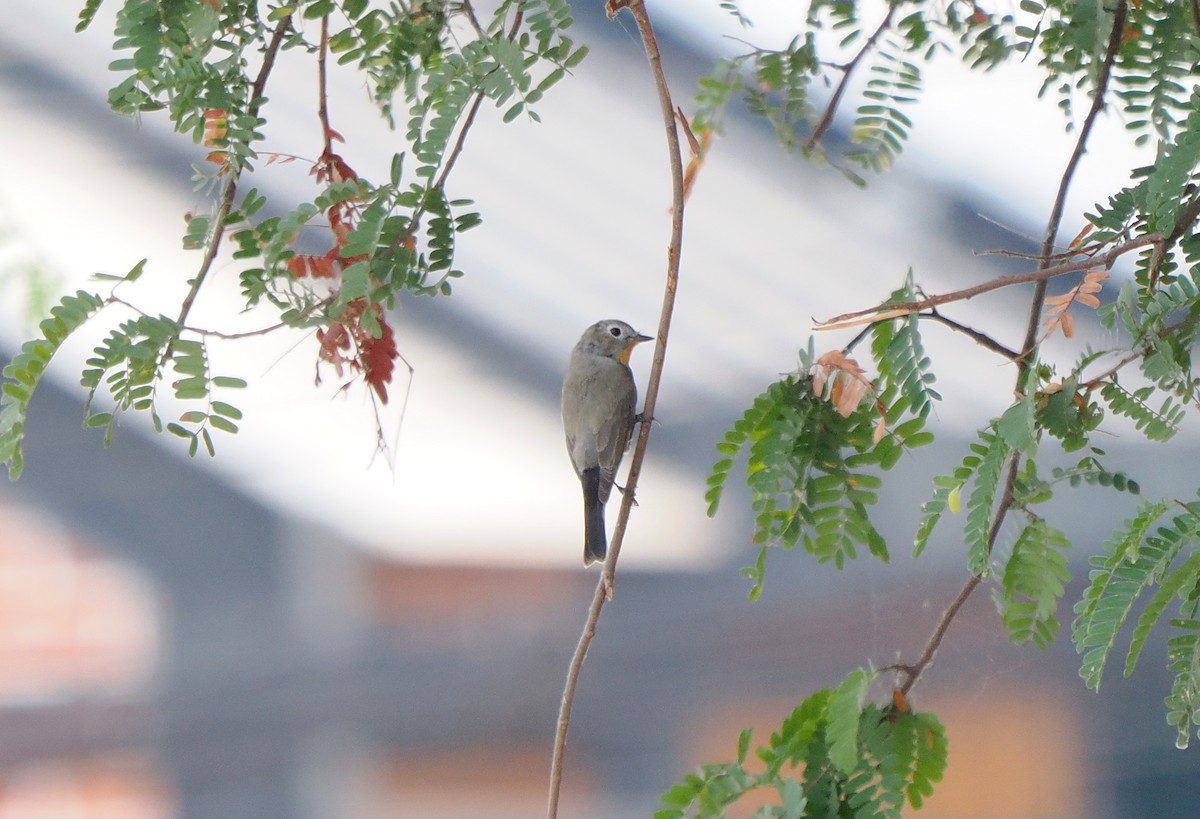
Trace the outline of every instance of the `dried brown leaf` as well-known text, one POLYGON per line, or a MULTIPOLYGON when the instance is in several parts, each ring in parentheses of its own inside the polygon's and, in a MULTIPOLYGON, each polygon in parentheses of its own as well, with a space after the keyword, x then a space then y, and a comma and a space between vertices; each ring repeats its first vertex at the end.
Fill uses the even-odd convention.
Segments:
POLYGON ((827 322, 814 322, 814 329, 821 331, 842 329, 869 324, 912 314, 919 311, 913 308, 899 308, 888 310, 880 310, 876 312, 868 311, 862 314, 850 316, 843 318, 836 318, 827 322))
POLYGON ((1058 318, 1058 322, 1064 336, 1069 339, 1074 337, 1074 317, 1069 313, 1064 313, 1058 318))
POLYGON ((813 393, 830 401, 841 416, 846 417, 852 414, 873 386, 856 361, 836 350, 827 352, 818 358, 811 373, 813 393))

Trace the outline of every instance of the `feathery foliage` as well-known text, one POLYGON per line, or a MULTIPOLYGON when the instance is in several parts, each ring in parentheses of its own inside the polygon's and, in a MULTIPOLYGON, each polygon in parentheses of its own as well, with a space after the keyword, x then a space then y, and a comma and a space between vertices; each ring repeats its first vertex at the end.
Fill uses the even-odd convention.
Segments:
POLYGON ((747 766, 751 736, 749 728, 741 733, 735 762, 705 765, 665 792, 654 819, 681 819, 686 816, 711 819, 725 816, 724 808, 743 800, 761 799, 765 788, 775 793, 779 805, 764 805, 754 816, 801 818, 835 816, 876 817, 898 819, 906 805, 918 809, 944 774, 947 761, 947 742, 944 728, 934 715, 909 711, 902 698, 882 707, 868 700, 868 690, 877 673, 860 669, 851 672, 836 688, 817 691, 800 703, 755 754, 763 769, 755 774, 747 766))
POLYGON ((1014 643, 1032 642, 1044 649, 1053 639, 1059 627, 1055 614, 1064 591, 1064 584, 1069 578, 1066 551, 1071 545, 1062 532, 1035 518, 1020 533, 1005 564, 1001 581, 993 594, 1002 620, 1014 643))
MULTIPOLYGON (((107 441, 119 413, 147 411, 155 429, 165 428, 153 401, 162 379, 181 376, 171 387, 178 397, 200 403, 164 429, 188 441, 188 452, 213 451, 211 429, 234 433, 241 413, 216 397, 213 389, 236 382, 207 376, 207 338, 220 330, 188 326, 187 317, 224 238, 231 240, 246 306, 265 312, 261 333, 278 328, 317 329, 317 362, 366 383, 376 400, 384 402, 399 353, 386 313, 402 295, 448 295, 463 272, 454 265, 457 237, 481 222, 470 200, 450 195, 447 179, 479 106, 488 101, 506 122, 521 116, 537 120, 536 105, 588 52, 564 34, 573 22, 566 0, 505 0, 482 22, 469 5, 428 2, 371 3, 366 0, 317 0, 280 6, 235 2, 160 3, 147 0, 116 2, 113 70, 120 76, 107 98, 115 112, 141 116, 161 114, 207 153, 204 163, 194 166, 196 185, 213 196, 212 212, 190 217, 183 237, 184 247, 201 251, 192 287, 175 317, 140 315, 116 323, 82 377, 89 392, 87 425, 105 428, 107 441), (312 98, 322 135, 309 160, 317 190, 310 203, 269 202, 259 187, 237 196, 238 184, 294 157, 273 152, 264 135, 275 63, 287 51, 290 59, 315 58, 322 80, 312 98), (362 75, 385 120, 403 119, 405 146, 393 156, 389 179, 372 181, 360 175, 334 146, 346 140, 330 122, 324 80, 327 60, 362 75), (91 399, 101 387, 112 394, 114 412, 91 412, 91 399)), ((18 422, 13 419, 1 453, 14 478, 20 471, 18 422)), ((94 24, 102 3, 85 0, 78 22, 79 31, 94 24)), ((136 306, 140 289, 128 278, 122 301, 136 306)), ((151 261, 144 270, 161 277, 151 261)))
POLYGON ((23 470, 24 462, 22 444, 31 399, 45 372, 46 367, 66 339, 107 304, 100 296, 80 290, 73 295, 65 296, 51 311, 51 315, 40 323, 41 338, 25 342, 18 354, 3 368, 4 381, 0 401, 0 460, 7 464, 10 479, 16 480, 23 470))
POLYGON ((859 545, 886 562, 889 555, 886 542, 867 516, 867 508, 875 503, 880 471, 892 469, 904 451, 928 443, 933 437, 923 427, 936 395, 915 322, 900 318, 894 326, 880 324, 871 347, 884 364, 879 378, 869 385, 853 360, 840 357, 833 363, 816 359, 811 348, 802 352, 799 370, 770 386, 724 436, 717 448, 720 457, 708 479, 709 514, 714 515, 735 459, 741 450, 747 449, 746 473, 755 513, 754 541, 760 546, 757 560, 743 572, 753 581, 751 598, 760 595, 767 548, 774 546, 790 549, 798 543, 822 562, 830 562, 839 568, 857 557, 859 545), (813 377, 821 370, 835 370, 833 386, 825 391, 813 377), (849 391, 862 390, 861 402, 849 391))

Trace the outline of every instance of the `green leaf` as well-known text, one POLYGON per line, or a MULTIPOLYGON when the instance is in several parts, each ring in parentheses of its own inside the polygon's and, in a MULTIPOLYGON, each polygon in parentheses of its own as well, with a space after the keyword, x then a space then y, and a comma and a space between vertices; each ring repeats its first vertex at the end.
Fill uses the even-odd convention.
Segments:
POLYGON ((1165 528, 1160 528, 1158 536, 1150 535, 1151 528, 1169 509, 1168 503, 1147 501, 1105 545, 1107 556, 1100 555, 1091 558, 1090 584, 1074 607, 1076 617, 1072 626, 1072 637, 1078 653, 1082 655, 1080 674, 1089 688, 1099 690, 1102 673, 1119 631, 1128 618, 1141 593, 1173 562, 1183 544, 1165 528))
POLYGON ((842 774, 850 774, 859 765, 859 726, 868 687, 875 677, 875 673, 864 669, 855 669, 833 691, 829 702, 828 717, 829 759, 842 774))
POLYGON ((73 295, 64 296, 51 310, 51 317, 40 324, 42 338, 27 341, 3 370, 3 387, 0 391, 0 460, 7 465, 10 480, 17 480, 23 469, 22 445, 29 404, 45 370, 45 366, 65 340, 108 302, 97 295, 80 290, 73 295))
POLYGON ((1189 745, 1192 726, 1198 724, 1200 712, 1200 623, 1192 619, 1172 620, 1171 625, 1182 632, 1170 638, 1167 645, 1168 669, 1175 674, 1170 693, 1165 698, 1168 724, 1176 728, 1176 747, 1186 749, 1189 745))
POLYGON ((1182 599, 1190 589, 1194 589, 1200 578, 1200 551, 1194 551, 1165 577, 1144 608, 1133 631, 1123 673, 1127 677, 1132 674, 1153 626, 1157 624, 1169 603, 1177 596, 1182 599))
POLYGON ((740 765, 744 764, 747 755, 752 734, 752 728, 747 728, 742 730, 739 736, 737 748, 737 763, 740 765))
POLYGON ((1059 627, 1055 614, 1064 591, 1064 585, 1070 578, 1066 553, 1070 543, 1062 532, 1035 518, 1023 529, 1013 546, 1003 572, 997 601, 1002 620, 1014 643, 1032 642, 1044 649, 1053 639, 1059 627))
POLYGON ((75 28, 75 32, 81 32, 87 28, 94 19, 101 5, 103 0, 85 0, 84 6, 79 14, 77 24, 75 28))
POLYGON ((113 415, 110 413, 93 413, 85 417, 83 424, 85 428, 96 428, 106 426, 113 422, 113 415))
POLYGON ((997 431, 1007 444, 1009 449, 1032 455, 1036 442, 1034 405, 1032 396, 1026 395, 1006 410, 999 419, 996 426, 997 431))
POLYGON ((237 408, 227 403, 219 401, 213 401, 211 404, 211 410, 221 416, 234 420, 239 420, 243 417, 243 413, 237 408))
MULTIPOLYGON (((208 425, 215 429, 232 434, 237 433, 238 429, 237 425, 225 417, 218 415, 208 415, 208 425)), ((210 455, 211 453, 211 447, 210 445, 210 455)))

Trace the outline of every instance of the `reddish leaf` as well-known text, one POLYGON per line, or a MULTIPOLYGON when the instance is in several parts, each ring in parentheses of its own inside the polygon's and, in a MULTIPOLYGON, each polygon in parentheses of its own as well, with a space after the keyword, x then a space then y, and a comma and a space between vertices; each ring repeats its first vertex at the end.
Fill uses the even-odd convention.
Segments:
POLYGON ((384 404, 388 401, 387 386, 392 380, 398 351, 392 330, 378 305, 374 305, 374 310, 381 332, 379 337, 375 338, 365 332, 360 343, 360 358, 363 367, 365 379, 384 404))
POLYGON ((225 109, 214 108, 203 111, 204 124, 203 135, 203 144, 207 147, 212 147, 220 140, 226 138, 228 125, 227 113, 225 109))
POLYGON ((387 388, 393 377, 398 350, 392 330, 378 304, 370 306, 380 330, 378 339, 361 326, 361 317, 368 304, 365 299, 359 298, 346 305, 341 314, 326 327, 316 332, 319 343, 318 360, 332 365, 340 378, 347 369, 360 374, 384 404, 388 401, 387 388))

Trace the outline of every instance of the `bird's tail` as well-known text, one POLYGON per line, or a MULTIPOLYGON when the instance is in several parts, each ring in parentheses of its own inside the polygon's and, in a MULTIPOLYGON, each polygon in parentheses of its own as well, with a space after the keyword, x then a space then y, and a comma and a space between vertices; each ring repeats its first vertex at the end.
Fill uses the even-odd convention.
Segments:
POLYGON ((584 498, 585 526, 584 566, 589 565, 594 562, 601 562, 606 558, 607 546, 605 519, 605 505, 600 499, 600 467, 593 467, 584 470, 581 476, 584 498))

